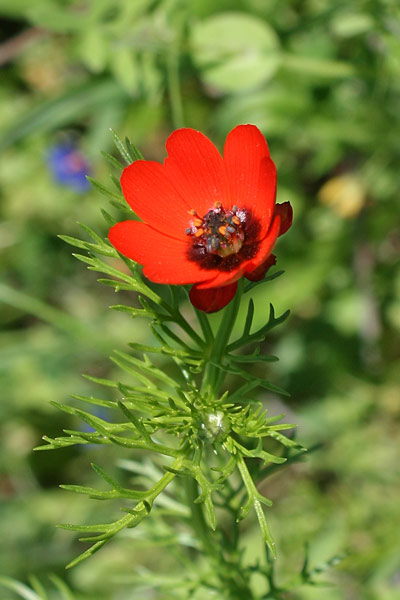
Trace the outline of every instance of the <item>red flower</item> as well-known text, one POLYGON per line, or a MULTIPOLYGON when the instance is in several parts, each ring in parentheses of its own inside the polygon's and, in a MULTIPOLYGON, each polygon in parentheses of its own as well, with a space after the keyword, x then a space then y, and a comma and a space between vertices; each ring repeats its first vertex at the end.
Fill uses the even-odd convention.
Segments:
POLYGON ((189 298, 195 307, 206 312, 214 312, 225 306, 235 295, 238 280, 242 275, 252 280, 262 279, 270 265, 275 264, 275 257, 271 253, 278 236, 287 231, 292 221, 292 210, 289 202, 275 205, 276 187, 276 168, 270 157, 268 146, 261 132, 254 125, 239 125, 228 134, 222 157, 209 139, 196 130, 184 128, 172 133, 166 144, 168 155, 163 164, 152 161, 138 160, 123 170, 121 181, 122 191, 128 203, 143 222, 127 221, 117 223, 109 232, 109 240, 119 252, 143 265, 144 275, 154 282, 169 284, 193 284, 189 298))

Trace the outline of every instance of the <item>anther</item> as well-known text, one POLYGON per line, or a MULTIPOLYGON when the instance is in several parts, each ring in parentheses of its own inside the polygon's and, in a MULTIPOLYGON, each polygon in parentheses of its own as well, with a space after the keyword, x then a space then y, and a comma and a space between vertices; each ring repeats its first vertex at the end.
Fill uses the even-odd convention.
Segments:
POLYGON ((187 235, 193 236, 196 240, 196 247, 203 247, 206 252, 210 254, 216 254, 223 258, 227 257, 232 254, 236 254, 240 251, 245 240, 245 234, 243 228, 245 226, 246 216, 243 210, 239 212, 236 204, 229 210, 225 210, 221 202, 216 200, 211 209, 202 217, 193 209, 187 212, 191 215, 190 226, 185 231, 187 235))

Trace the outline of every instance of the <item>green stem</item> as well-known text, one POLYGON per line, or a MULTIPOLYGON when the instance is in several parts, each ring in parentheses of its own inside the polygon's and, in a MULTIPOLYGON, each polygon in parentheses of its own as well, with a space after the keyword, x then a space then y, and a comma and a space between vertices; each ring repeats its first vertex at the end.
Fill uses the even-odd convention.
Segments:
POLYGON ((191 477, 185 478, 187 500, 191 513, 191 524, 198 538, 201 542, 202 548, 205 555, 216 567, 215 571, 217 576, 221 583, 221 587, 231 600, 252 600, 254 597, 250 589, 247 581, 238 563, 238 556, 225 557, 223 545, 221 537, 211 531, 207 525, 201 505, 194 503, 199 494, 197 482, 191 477))
POLYGON ((224 310, 223 317, 213 343, 209 348, 209 352, 206 351, 205 357, 207 362, 202 384, 202 393, 208 390, 210 394, 215 396, 218 392, 219 386, 222 382, 220 370, 217 365, 221 364, 222 359, 226 351, 238 313, 243 289, 243 282, 241 279, 238 284, 238 289, 234 298, 227 306, 224 310))
POLYGON ((195 309, 195 312, 203 333, 203 335, 206 341, 207 346, 211 345, 214 341, 214 337, 212 329, 210 325, 209 320, 206 314, 202 311, 195 309))

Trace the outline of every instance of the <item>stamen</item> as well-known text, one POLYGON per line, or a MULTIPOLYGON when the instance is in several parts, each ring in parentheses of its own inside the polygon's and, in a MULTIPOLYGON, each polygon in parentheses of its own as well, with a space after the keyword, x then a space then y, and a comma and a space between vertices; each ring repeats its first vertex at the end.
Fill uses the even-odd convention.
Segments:
POLYGON ((239 210, 235 204, 230 210, 224 209, 221 202, 216 201, 211 209, 201 218, 193 208, 188 212, 192 216, 191 227, 186 228, 186 234, 194 236, 196 240, 195 244, 196 248, 203 248, 206 254, 215 254, 223 258, 236 254, 241 250, 245 239, 245 234, 243 228, 246 221, 246 212, 240 209, 240 217, 238 216, 239 210))

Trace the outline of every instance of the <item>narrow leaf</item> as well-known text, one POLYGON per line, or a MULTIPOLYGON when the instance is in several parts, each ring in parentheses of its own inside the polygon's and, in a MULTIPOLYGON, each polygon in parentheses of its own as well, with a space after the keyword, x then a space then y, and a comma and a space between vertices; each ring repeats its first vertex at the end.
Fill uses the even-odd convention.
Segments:
POLYGON ((98 542, 92 546, 87 550, 81 554, 72 561, 65 567, 69 569, 75 566, 84 560, 88 558, 94 554, 104 546, 107 541, 108 540, 103 540, 98 542))
POLYGON ((128 153, 131 159, 131 162, 135 162, 133 161, 138 160, 144 159, 144 157, 140 150, 131 143, 128 137, 125 137, 125 142, 128 153))
POLYGON ((253 319, 254 313, 254 303, 253 299, 250 299, 249 301, 247 314, 246 319, 244 326, 242 337, 245 338, 250 334, 251 327, 253 319))
POLYGON ((127 165, 131 164, 133 162, 130 156, 123 143, 116 133, 110 128, 110 131, 114 141, 114 143, 121 156, 126 164, 127 165))
POLYGON ((114 199, 120 202, 121 202, 121 195, 114 192, 108 189, 102 184, 93 178, 89 176, 87 176, 88 181, 92 184, 92 186, 96 189, 102 194, 110 199, 114 199))
POLYGON ((122 163, 116 158, 112 155, 104 151, 101 151, 101 155, 108 161, 110 165, 114 167, 118 170, 119 170, 120 172, 123 167, 122 163))
POLYGON ((254 502, 254 506, 259 523, 262 535, 264 541, 267 545, 271 552, 273 558, 276 558, 276 547, 275 542, 270 532, 264 513, 263 509, 259 500, 255 499, 254 502))

